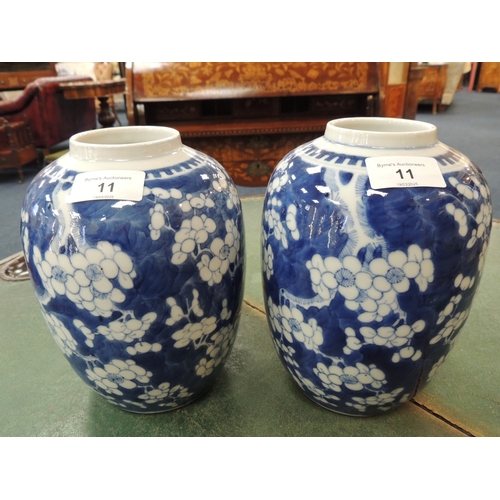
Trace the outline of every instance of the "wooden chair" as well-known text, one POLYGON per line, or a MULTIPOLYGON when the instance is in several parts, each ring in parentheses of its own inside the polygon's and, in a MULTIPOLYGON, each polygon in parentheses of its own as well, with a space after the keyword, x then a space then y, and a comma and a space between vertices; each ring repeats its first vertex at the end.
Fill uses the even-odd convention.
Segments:
MULTIPOLYGON (((112 63, 102 62, 97 62, 94 66, 94 74, 97 81, 100 82, 113 80, 113 67, 112 63)), ((108 104, 120 126, 122 125, 116 110, 113 94, 108 95, 108 104)))
POLYGON ((24 178, 22 167, 27 164, 36 160, 39 167, 40 161, 38 151, 34 144, 29 124, 27 120, 12 122, 0 117, 0 169, 17 169, 19 176, 19 182, 23 182, 24 178))

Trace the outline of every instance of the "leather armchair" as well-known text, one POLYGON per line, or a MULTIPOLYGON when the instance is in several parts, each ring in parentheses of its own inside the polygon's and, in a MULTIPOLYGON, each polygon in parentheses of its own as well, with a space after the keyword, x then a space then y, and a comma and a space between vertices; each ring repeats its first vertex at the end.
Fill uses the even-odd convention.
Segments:
POLYGON ((28 85, 17 98, 9 101, 0 101, 0 116, 12 123, 27 120, 30 127, 34 145, 46 153, 53 146, 68 139, 73 135, 79 132, 96 128, 96 115, 95 102, 94 98, 73 100, 65 98, 59 84, 69 82, 91 80, 88 76, 59 76, 53 77, 39 78, 28 85))

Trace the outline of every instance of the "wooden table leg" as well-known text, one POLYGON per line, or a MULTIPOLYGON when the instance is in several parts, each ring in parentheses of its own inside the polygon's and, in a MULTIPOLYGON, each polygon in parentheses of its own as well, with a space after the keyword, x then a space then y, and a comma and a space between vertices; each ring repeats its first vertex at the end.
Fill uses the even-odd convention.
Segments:
POLYGON ((472 63, 472 64, 469 80, 468 91, 469 92, 473 91, 474 87, 475 79, 477 71, 478 65, 479 64, 476 62, 472 63))
POLYGON ((100 124, 101 124, 103 128, 112 127, 115 122, 115 118, 114 114, 111 110, 108 101, 108 96, 103 96, 98 98, 100 105, 100 109, 98 115, 98 120, 100 124))

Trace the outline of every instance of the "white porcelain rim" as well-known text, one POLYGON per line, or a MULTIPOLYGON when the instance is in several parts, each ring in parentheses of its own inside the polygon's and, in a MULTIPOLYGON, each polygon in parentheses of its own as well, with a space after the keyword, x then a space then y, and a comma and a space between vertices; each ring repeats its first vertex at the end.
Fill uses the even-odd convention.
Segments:
POLYGON ((130 161, 158 157, 174 151, 183 146, 179 132, 173 128, 157 126, 127 126, 123 127, 114 127, 98 129, 82 132, 71 137, 69 143, 69 154, 74 158, 91 161, 130 161))
POLYGON ((436 125, 425 122, 405 119, 382 117, 355 117, 332 120, 326 125, 325 138, 338 143, 352 146, 390 148, 411 148, 426 147, 434 145, 438 142, 436 125))

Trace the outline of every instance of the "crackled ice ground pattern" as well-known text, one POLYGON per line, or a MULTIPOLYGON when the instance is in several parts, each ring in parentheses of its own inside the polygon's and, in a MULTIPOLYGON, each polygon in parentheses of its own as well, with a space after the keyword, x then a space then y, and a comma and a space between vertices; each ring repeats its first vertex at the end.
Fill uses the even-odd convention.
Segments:
POLYGON ((308 397, 331 410, 354 415, 371 415, 386 411, 410 399, 433 375, 449 353, 467 317, 482 272, 491 227, 492 211, 489 190, 481 173, 473 164, 465 164, 452 149, 436 159, 444 169, 447 188, 417 188, 370 190, 363 157, 341 155, 320 149, 314 141, 287 155, 273 173, 264 202, 262 241, 263 273, 266 307, 274 343, 284 365, 308 397))
POLYGON ((201 155, 173 167, 147 172, 143 199, 139 202, 117 201, 96 201, 68 204, 65 200, 76 172, 63 170, 56 162, 40 173, 28 190, 22 214, 21 237, 36 293, 47 323, 59 347, 82 379, 111 402, 131 411, 142 412, 164 411, 184 405, 200 395, 212 384, 234 344, 243 291, 244 244, 241 206, 236 189, 225 171, 211 159, 201 155))

